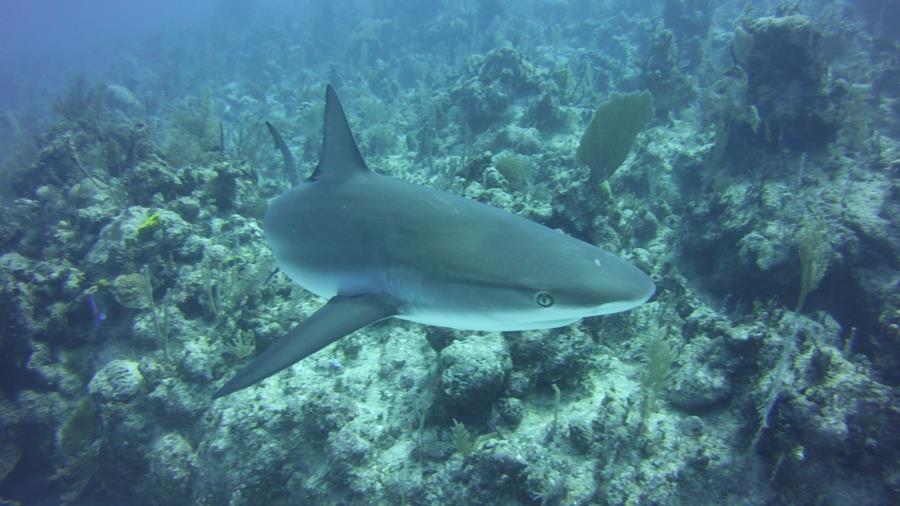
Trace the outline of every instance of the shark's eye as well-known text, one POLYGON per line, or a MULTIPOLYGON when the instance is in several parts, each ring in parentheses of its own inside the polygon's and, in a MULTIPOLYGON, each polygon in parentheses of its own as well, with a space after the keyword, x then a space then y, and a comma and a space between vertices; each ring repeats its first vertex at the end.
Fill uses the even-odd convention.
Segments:
POLYGON ((545 291, 540 291, 535 294, 535 301, 539 306, 544 307, 549 307, 553 305, 554 301, 553 296, 549 292, 545 291))

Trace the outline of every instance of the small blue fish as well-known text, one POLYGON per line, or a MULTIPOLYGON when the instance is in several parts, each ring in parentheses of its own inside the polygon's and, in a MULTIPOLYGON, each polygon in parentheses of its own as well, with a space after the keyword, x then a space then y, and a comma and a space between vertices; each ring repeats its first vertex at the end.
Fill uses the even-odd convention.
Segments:
POLYGON ((107 317, 105 312, 101 309, 96 298, 95 298, 93 294, 88 294, 88 302, 90 306, 92 312, 94 324, 94 329, 99 329, 103 321, 105 321, 107 317))

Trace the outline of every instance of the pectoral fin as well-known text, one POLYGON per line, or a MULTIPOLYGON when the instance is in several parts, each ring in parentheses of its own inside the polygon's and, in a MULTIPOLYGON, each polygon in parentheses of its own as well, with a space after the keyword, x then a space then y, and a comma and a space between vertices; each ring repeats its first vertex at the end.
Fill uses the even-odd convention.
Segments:
POLYGON ((314 353, 340 338, 376 321, 395 315, 397 311, 393 301, 383 295, 361 295, 357 296, 337 296, 331 299, 314 314, 299 324, 256 357, 225 384, 213 395, 214 399, 224 396, 262 380, 314 353))

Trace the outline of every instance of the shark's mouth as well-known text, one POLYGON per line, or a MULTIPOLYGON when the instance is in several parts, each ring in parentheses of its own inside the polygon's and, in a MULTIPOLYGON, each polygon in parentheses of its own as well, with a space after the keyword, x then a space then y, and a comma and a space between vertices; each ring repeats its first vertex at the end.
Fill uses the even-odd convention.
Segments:
POLYGON ((622 312, 632 309, 641 305, 649 299, 650 295, 633 301, 620 301, 604 304, 594 311, 584 316, 599 316, 622 312))

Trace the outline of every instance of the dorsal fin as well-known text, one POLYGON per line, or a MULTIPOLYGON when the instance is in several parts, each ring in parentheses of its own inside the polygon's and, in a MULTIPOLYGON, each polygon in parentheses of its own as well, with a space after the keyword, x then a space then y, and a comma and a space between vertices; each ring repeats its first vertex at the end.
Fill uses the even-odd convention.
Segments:
POLYGON ((269 121, 265 121, 265 124, 273 138, 276 148, 279 149, 283 156, 284 162, 284 169, 292 187, 299 185, 299 178, 296 167, 296 163, 288 147, 280 134, 274 126, 269 121))
POLYGON ((339 99, 330 83, 326 89, 326 97, 324 131, 322 153, 318 164, 309 180, 315 180, 329 173, 348 173, 357 171, 368 172, 368 167, 363 159, 356 143, 339 99))

